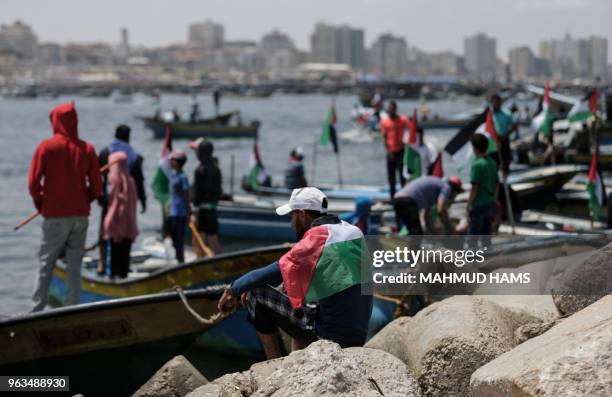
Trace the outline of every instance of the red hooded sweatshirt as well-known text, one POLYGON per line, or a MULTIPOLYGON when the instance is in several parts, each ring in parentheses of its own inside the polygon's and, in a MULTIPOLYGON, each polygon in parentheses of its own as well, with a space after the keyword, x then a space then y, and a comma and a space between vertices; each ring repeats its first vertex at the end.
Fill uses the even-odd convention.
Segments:
POLYGON ((58 106, 53 109, 50 115, 54 136, 40 143, 35 152, 29 169, 29 190, 35 206, 44 217, 89 216, 90 203, 101 195, 102 187, 100 169, 95 150, 92 145, 79 139, 77 127, 78 122, 76 110, 72 104, 67 103, 58 106))

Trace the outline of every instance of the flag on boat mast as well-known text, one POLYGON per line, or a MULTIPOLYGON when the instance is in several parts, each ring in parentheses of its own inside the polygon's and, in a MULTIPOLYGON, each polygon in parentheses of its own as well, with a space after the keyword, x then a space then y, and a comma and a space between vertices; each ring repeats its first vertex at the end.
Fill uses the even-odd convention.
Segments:
POLYGON ((416 108, 413 111, 413 115, 409 130, 408 140, 405 146, 403 164, 404 162, 404 173, 407 179, 414 179, 419 177, 423 174, 422 170, 423 166, 420 147, 422 142, 419 142, 417 136, 418 128, 417 113, 416 108))
POLYGON ((473 156, 472 147, 470 141, 473 134, 478 133, 485 135, 489 140, 487 154, 496 153, 499 141, 494 123, 492 111, 487 107, 482 113, 478 115, 459 131, 447 144, 444 149, 452 158, 455 163, 459 164, 459 168, 464 167, 473 156))
POLYGON ((605 187, 600 173, 598 169, 598 152, 596 150, 592 157, 588 177, 587 190, 589 194, 589 208, 591 217, 595 222, 601 219, 601 210, 606 201, 605 187))
POLYGON ((156 199, 162 206, 166 204, 169 199, 169 182, 171 174, 171 169, 169 159, 172 149, 172 133, 170 124, 166 124, 166 133, 160 159, 158 163, 158 166, 152 180, 151 187, 156 199))
POLYGON ((250 164, 250 168, 249 172, 247 176, 247 180, 250 186, 253 190, 257 190, 266 180, 268 177, 267 173, 263 164, 259 153, 257 141, 255 141, 253 147, 253 151, 251 155, 250 164))
POLYGON ((544 95, 542 101, 542 111, 536 116, 534 118, 532 122, 532 129, 535 131, 540 133, 544 136, 550 136, 552 129, 553 119, 552 114, 550 111, 550 83, 548 80, 546 83, 544 95))
POLYGON ((597 89, 595 88, 584 97, 576 103, 568 113, 568 118, 570 122, 584 122, 590 120, 597 115, 598 102, 598 98, 599 94, 597 89))
POLYGON ((443 154, 442 152, 438 152, 437 156, 433 164, 431 174, 433 176, 440 177, 440 178, 444 177, 443 164, 443 154))
POLYGON ((322 132, 320 138, 320 144, 324 146, 331 142, 333 147, 334 153, 338 154, 339 150, 336 129, 335 125, 337 121, 337 118, 335 106, 335 101, 333 101, 323 126, 322 132))

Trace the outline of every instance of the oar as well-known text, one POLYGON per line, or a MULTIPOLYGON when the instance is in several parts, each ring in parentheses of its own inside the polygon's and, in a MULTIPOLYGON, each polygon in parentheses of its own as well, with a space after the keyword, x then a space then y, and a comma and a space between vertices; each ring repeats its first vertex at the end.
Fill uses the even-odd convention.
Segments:
MULTIPOLYGON (((41 214, 37 211, 35 211, 22 221, 15 226, 13 230, 16 231, 30 222, 36 218, 36 217, 41 214)), ((113 165, 120 160, 116 160, 111 162, 100 168, 100 172, 103 173, 105 172, 113 165)))
POLYGON ((192 232, 192 234, 196 240, 200 249, 204 252, 206 256, 210 257, 214 256, 214 254, 210 248, 205 244, 196 226, 193 222, 189 222, 189 226, 192 232))

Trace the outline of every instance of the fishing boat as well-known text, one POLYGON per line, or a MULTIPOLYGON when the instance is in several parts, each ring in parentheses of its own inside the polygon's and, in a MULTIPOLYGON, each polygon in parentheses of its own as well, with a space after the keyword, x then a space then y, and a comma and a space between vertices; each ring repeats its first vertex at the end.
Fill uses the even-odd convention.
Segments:
MULTIPOLYGON (((144 296, 116 299, 72 306, 0 319, 0 373, 13 375, 46 376, 69 376, 70 395, 79 393, 90 396, 130 395, 172 357, 183 353, 201 334, 214 326, 201 324, 188 310, 176 292, 169 292, 144 296)), ((216 288, 184 292, 188 305, 205 319, 217 312, 217 302, 222 290, 216 288)))
MULTIPOLYGON (((288 196, 282 195, 264 197, 251 194, 237 194, 232 197, 232 200, 220 201, 217 208, 219 223, 219 235, 225 237, 244 238, 262 240, 295 241, 295 233, 291 226, 290 216, 280 216, 276 214, 276 209, 287 202, 288 196)), ((330 213, 338 215, 343 213, 355 211, 355 200, 330 200, 328 209, 330 213)), ((382 213, 391 208, 381 203, 373 204, 370 214, 370 233, 377 234, 382 213)))
MULTIPOLYGON (((566 183, 579 173, 587 171, 587 167, 583 165, 561 164, 557 165, 512 171, 507 179, 512 190, 516 195, 516 199, 520 200, 523 209, 534 208, 544 209, 547 204, 554 200, 554 194, 560 190, 566 183)), ((389 206, 385 207, 383 203, 389 201, 389 189, 385 186, 359 185, 346 185, 342 186, 331 184, 322 184, 318 186, 330 198, 330 204, 337 203, 345 207, 344 211, 350 211, 350 200, 354 200, 361 196, 369 197, 374 202, 378 204, 373 207, 374 214, 380 211, 391 210, 389 206)), ((290 197, 291 190, 283 187, 259 187, 256 191, 259 203, 258 207, 265 206, 265 199, 269 198, 278 199, 290 197)), ((464 184, 465 193, 458 195, 455 202, 459 203, 467 201, 470 184, 464 184)), ((272 222, 280 222, 281 217, 271 218, 272 222)), ((232 212, 230 211, 227 217, 231 224, 232 212)), ((262 212, 254 207, 252 213, 262 212)), ((376 225, 380 222, 376 219, 376 225)))
MULTIPOLYGON (((289 245, 278 245, 264 248, 251 249, 220 255, 188 263, 171 266, 142 266, 146 259, 143 255, 139 258, 137 252, 134 258, 136 272, 132 271, 126 279, 111 279, 99 276, 96 272, 97 261, 85 261, 82 273, 80 303, 92 303, 112 299, 152 294, 170 290, 176 285, 186 289, 194 289, 226 284, 245 273, 269 264, 276 260, 289 249, 289 245)), ((246 310, 240 309, 222 323, 203 334, 198 340, 198 345, 211 350, 222 351, 232 350, 244 354, 260 354, 261 346, 255 333, 250 327, 246 327, 246 310)), ((64 300, 66 289, 66 272, 65 265, 60 261, 54 270, 49 292, 51 305, 60 305, 64 300)))
POLYGON ((184 139, 196 139, 201 137, 213 139, 230 138, 257 138, 260 122, 256 120, 248 124, 243 124, 237 111, 221 114, 216 117, 208 119, 202 119, 195 123, 181 121, 175 122, 167 122, 161 119, 153 117, 142 117, 145 127, 152 131, 155 139, 164 139, 168 127, 171 129, 173 138, 184 139), (232 119, 237 119, 238 122, 232 123, 232 119))

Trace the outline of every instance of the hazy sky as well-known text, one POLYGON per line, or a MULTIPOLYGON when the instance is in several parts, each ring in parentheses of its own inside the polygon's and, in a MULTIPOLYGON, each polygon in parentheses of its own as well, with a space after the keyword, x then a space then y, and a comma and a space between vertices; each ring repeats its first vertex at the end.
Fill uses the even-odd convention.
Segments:
POLYGON ((309 49, 309 37, 315 22, 345 23, 364 28, 368 46, 380 33, 391 32, 405 37, 409 44, 429 51, 450 50, 463 53, 463 37, 481 31, 498 38, 498 55, 506 59, 508 48, 526 43, 537 51, 537 43, 542 39, 563 36, 566 32, 576 36, 601 35, 612 41, 612 0, 301 0, 64 0, 1 0, 0 23, 10 22, 18 18, 30 24, 41 40, 61 42, 119 41, 119 27, 129 27, 132 43, 150 46, 186 41, 187 25, 192 22, 210 19, 225 24, 226 38, 259 40, 263 33, 275 28, 288 32, 300 49, 309 49))

